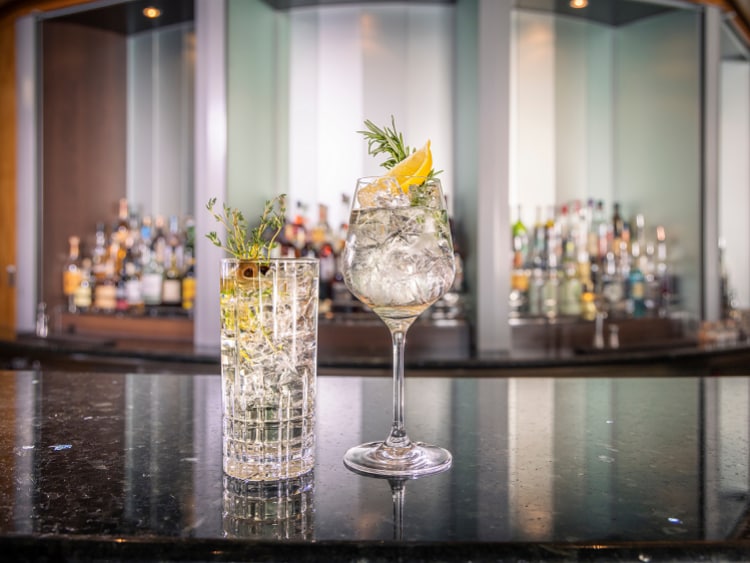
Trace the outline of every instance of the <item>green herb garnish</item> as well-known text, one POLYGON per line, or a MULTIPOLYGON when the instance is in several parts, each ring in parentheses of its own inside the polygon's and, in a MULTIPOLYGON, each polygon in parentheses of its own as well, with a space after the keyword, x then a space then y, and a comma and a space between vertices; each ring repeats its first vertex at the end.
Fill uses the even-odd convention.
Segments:
POLYGON ((365 120, 364 124, 367 130, 357 131, 367 139, 368 145, 368 153, 373 156, 377 156, 381 154, 388 154, 390 157, 380 165, 389 170, 413 153, 415 149, 411 149, 409 146, 404 144, 403 135, 396 130, 395 119, 392 115, 391 118, 392 128, 385 127, 381 128, 377 126, 370 120, 365 120))
POLYGON ((277 239, 285 223, 285 195, 283 194, 271 200, 266 201, 259 223, 255 228, 250 229, 241 211, 223 204, 223 213, 215 211, 216 198, 210 199, 206 207, 218 223, 223 224, 227 232, 225 244, 215 231, 210 232, 206 236, 214 245, 221 248, 236 258, 244 260, 257 260, 270 258, 271 250, 276 244, 277 239))
MULTIPOLYGON (((368 147, 368 153, 372 156, 377 156, 383 154, 389 155, 389 158, 382 162, 381 166, 388 170, 390 170, 417 150, 414 148, 410 148, 404 141, 403 134, 397 130, 394 116, 391 116, 391 127, 386 126, 379 127, 370 120, 364 120, 365 130, 356 131, 367 139, 368 147)), ((433 167, 425 179, 430 180, 442 172, 442 170, 435 171, 433 167)))

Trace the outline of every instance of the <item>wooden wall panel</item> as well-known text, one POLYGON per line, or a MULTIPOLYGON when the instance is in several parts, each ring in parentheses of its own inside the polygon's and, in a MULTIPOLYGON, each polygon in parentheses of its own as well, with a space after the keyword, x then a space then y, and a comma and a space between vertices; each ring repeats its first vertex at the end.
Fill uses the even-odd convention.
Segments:
POLYGON ((13 336, 15 329, 15 288, 9 285, 6 270, 7 266, 16 264, 16 143, 17 125, 16 121, 15 40, 14 26, 17 18, 28 14, 33 10, 45 11, 88 2, 79 0, 19 0, 0 7, 0 337, 13 336))
POLYGON ((16 168, 15 153, 15 62, 13 57, 15 36, 11 20, 7 18, 0 21, 0 337, 11 334, 15 325, 15 291, 8 282, 6 268, 15 263, 16 228, 15 217, 16 200, 15 195, 16 168))
POLYGON ((78 25, 47 21, 42 26, 43 139, 42 198, 42 234, 41 297, 51 306, 63 304, 61 285, 62 270, 68 251, 68 237, 78 235, 91 247, 97 221, 110 223, 117 218, 117 201, 126 195, 126 105, 127 92, 126 39, 123 35, 78 25))

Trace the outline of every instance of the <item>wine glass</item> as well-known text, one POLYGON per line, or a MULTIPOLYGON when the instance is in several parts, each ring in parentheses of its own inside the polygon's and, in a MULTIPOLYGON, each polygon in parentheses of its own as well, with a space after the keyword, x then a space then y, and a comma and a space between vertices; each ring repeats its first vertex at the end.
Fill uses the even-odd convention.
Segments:
POLYGON ((420 315, 451 288, 455 274, 454 251, 442 188, 438 178, 412 177, 375 177, 359 179, 352 203, 348 234, 343 254, 342 266, 344 281, 352 293, 379 316, 391 333, 393 349, 393 421, 390 433, 384 441, 366 443, 349 449, 344 456, 344 464, 355 472, 371 475, 412 478, 447 470, 453 461, 450 452, 438 446, 411 441, 404 427, 404 354, 407 330, 420 315))

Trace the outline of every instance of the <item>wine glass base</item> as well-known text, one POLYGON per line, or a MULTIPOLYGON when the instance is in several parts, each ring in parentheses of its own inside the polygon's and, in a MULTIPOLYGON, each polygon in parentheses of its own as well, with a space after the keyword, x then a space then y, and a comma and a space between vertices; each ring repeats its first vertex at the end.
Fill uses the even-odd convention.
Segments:
POLYGON ((350 469, 355 472, 367 475, 383 477, 415 478, 441 472, 450 468, 452 463, 452 456, 449 451, 438 446, 426 444, 420 442, 412 443, 406 447, 388 447, 381 441, 362 444, 349 449, 344 456, 344 464, 350 469))

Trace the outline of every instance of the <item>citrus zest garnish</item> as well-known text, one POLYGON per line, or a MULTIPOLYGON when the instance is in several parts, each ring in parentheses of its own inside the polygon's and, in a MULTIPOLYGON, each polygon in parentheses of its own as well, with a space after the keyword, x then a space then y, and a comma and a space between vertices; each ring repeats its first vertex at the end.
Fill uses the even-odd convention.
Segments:
POLYGON ((379 127, 369 120, 364 120, 365 130, 357 131, 367 139, 368 153, 373 156, 387 155, 389 157, 380 165, 389 170, 386 174, 368 186, 359 188, 357 199, 363 207, 375 205, 379 194, 391 193, 394 197, 402 193, 409 195, 411 186, 422 186, 426 180, 438 174, 432 168, 431 143, 428 139, 424 146, 414 152, 404 141, 403 135, 396 129, 395 118, 391 115, 391 126, 379 127))
POLYGON ((386 177, 395 177, 404 193, 408 193, 409 186, 421 184, 430 173, 432 168, 431 140, 428 140, 423 147, 413 153, 393 167, 386 175, 386 177), (413 176, 421 177, 421 179, 409 178, 413 176))

